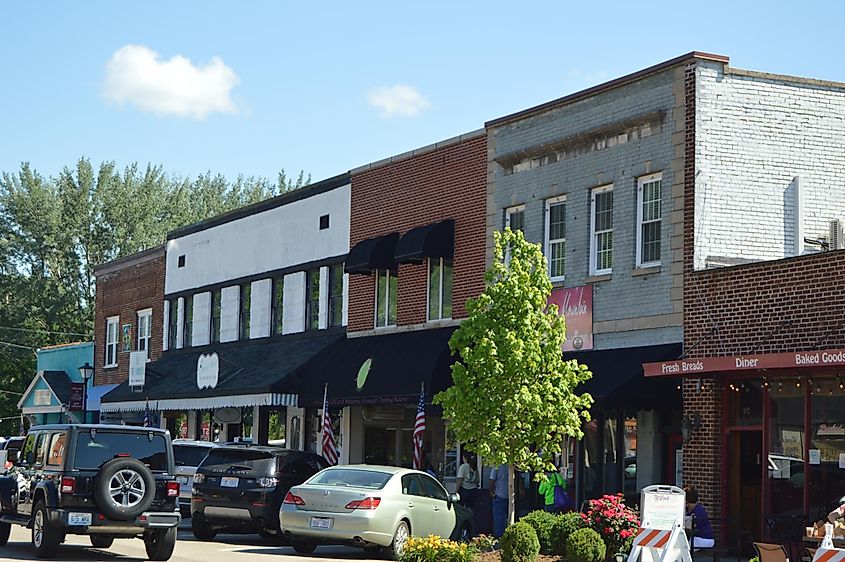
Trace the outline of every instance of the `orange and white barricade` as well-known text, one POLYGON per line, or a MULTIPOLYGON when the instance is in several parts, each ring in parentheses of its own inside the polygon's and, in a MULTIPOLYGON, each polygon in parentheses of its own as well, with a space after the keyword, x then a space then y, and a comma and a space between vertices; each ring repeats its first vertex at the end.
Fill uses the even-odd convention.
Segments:
POLYGON ((825 523, 826 535, 816 552, 813 558, 813 562, 845 562, 845 549, 835 548, 833 544, 833 525, 825 523))
POLYGON ((635 538, 631 552, 628 558, 628 562, 670 562, 675 561, 692 562, 688 540, 681 523, 676 523, 671 530, 653 529, 646 527, 640 528, 635 538))

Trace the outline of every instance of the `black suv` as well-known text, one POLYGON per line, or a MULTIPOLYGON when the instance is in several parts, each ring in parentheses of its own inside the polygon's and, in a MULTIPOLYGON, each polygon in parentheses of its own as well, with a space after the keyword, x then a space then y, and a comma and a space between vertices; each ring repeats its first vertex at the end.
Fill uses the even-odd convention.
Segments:
POLYGON ((89 535, 92 545, 97 548, 109 548, 115 538, 143 538, 150 560, 168 560, 174 549, 180 517, 177 504, 179 489, 175 476, 174 458, 169 434, 161 429, 123 426, 66 424, 32 426, 9 476, 0 477, 0 546, 7 543, 13 523, 32 529, 32 544, 38 558, 53 557, 67 534, 89 535))
POLYGON ((284 497, 291 486, 298 485, 329 464, 322 457, 312 453, 265 446, 234 445, 212 448, 198 467, 194 479, 193 493, 191 505, 193 534, 200 540, 212 540, 219 531, 256 533, 279 544, 284 540, 279 528, 279 511, 284 497))

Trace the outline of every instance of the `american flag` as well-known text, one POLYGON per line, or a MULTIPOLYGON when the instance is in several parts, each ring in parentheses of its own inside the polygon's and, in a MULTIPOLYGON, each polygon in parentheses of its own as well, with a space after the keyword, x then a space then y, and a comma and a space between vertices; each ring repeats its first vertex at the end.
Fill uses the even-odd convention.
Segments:
POLYGON ((330 414, 328 409, 327 398, 327 386, 324 394, 323 411, 322 444, 322 455, 330 465, 337 465, 339 455, 334 436, 330 414))
POLYGON ((424 387, 421 391, 412 438, 414 446, 413 463, 413 468, 417 470, 423 470, 422 464, 423 450, 423 440, 426 427, 424 396, 424 387))

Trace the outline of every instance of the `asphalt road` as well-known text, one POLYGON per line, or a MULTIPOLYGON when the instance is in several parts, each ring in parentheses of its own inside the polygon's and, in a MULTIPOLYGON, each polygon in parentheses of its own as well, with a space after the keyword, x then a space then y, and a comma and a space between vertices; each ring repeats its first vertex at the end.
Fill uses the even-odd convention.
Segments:
MULTIPOLYGON (((312 556, 302 556, 295 553, 291 547, 270 546, 256 535, 220 535, 212 542, 197 541, 188 529, 180 529, 174 554, 170 560, 174 562, 255 562, 265 561, 286 562, 300 562, 317 561, 326 562, 352 560, 366 561, 374 559, 366 557, 361 549, 328 546, 318 547, 312 556)), ((87 536, 68 535, 67 540, 60 548, 55 561, 78 561, 109 560, 122 561, 147 560, 143 541, 136 539, 116 540, 110 549, 96 549, 91 546, 87 536)), ((30 530, 14 525, 8 545, 0 547, 0 560, 36 560, 30 542, 30 530)), ((385 556, 379 560, 389 560, 385 556)))

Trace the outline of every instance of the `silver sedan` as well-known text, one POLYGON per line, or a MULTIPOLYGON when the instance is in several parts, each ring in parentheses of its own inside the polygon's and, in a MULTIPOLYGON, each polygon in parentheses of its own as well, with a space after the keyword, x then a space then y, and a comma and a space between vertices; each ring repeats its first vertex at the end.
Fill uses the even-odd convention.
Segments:
POLYGON ((368 465, 327 467, 301 485, 292 487, 286 496, 280 510, 280 528, 290 538, 296 551, 303 554, 311 554, 318 544, 348 544, 362 547, 366 550, 376 550, 387 547, 395 557, 401 552, 409 536, 426 536, 433 534, 446 538, 471 533, 471 512, 458 505, 459 494, 449 494, 439 482, 424 472, 396 467, 368 465))

